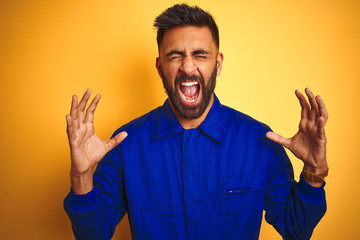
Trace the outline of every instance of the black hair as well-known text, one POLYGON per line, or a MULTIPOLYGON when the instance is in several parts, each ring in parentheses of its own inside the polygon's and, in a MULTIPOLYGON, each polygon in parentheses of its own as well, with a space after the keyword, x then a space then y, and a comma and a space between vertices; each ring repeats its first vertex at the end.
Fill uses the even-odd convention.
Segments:
POLYGON ((217 48, 219 48, 219 33, 218 28, 212 15, 208 12, 207 12, 196 6, 190 6, 186 4, 177 4, 162 12, 159 16, 155 18, 154 25, 153 25, 157 30, 157 42, 159 50, 165 32, 175 27, 184 26, 193 26, 202 27, 206 26, 210 29, 212 36, 217 48))

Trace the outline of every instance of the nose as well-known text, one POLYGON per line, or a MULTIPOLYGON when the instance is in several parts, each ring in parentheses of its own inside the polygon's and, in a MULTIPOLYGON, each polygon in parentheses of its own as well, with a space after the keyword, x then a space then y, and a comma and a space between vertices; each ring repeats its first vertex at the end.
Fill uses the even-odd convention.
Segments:
POLYGON ((188 76, 193 75, 197 68, 196 63, 195 63, 193 58, 189 57, 184 57, 180 67, 180 70, 188 76))

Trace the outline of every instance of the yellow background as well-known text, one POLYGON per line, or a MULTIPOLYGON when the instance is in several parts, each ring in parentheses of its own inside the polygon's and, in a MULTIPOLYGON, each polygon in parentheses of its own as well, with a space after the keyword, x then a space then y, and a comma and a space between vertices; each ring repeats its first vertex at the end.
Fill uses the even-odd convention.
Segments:
MULTIPOLYGON (((100 136, 107 139, 116 128, 162 104, 166 96, 154 66, 157 55, 156 36, 152 26, 154 17, 176 2, 167 0, 143 1, 92 1, 0 0, 0 145, 1 149, 0 198, 0 239, 73 239, 70 223, 62 207, 63 200, 70 188, 69 173, 70 161, 65 128, 65 116, 69 110, 72 94, 82 95, 87 87, 103 95, 96 114, 95 128, 100 136)), ((276 131, 288 137, 296 132, 301 110, 293 91, 298 88, 302 90, 308 86, 316 93, 321 94, 327 106, 330 117, 326 128, 328 140, 328 157, 330 172, 326 188, 329 210, 314 232, 313 239, 360 239, 358 226, 360 194, 358 183, 360 118, 359 110, 360 44, 360 1, 340 0, 238 0, 234 1, 204 0, 190 2, 210 11, 215 17, 220 29, 220 45, 225 57, 222 74, 218 79, 216 92, 222 103, 244 112, 269 125, 276 131)), ((115 239, 130 239, 128 221, 124 219, 118 227, 115 239)), ((280 239, 272 227, 264 222, 259 239, 280 239)), ((303 166, 300 161, 291 156, 297 180, 303 166)))

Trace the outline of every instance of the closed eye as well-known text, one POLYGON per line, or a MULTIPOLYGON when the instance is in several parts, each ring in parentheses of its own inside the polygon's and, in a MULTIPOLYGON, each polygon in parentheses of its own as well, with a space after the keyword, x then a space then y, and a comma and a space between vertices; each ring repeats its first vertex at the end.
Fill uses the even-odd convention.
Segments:
POLYGON ((200 54, 198 54, 194 56, 194 58, 203 59, 207 59, 208 57, 208 55, 200 54))
POLYGON ((183 56, 179 55, 172 55, 168 57, 168 59, 173 60, 178 60, 183 58, 183 56))
POLYGON ((171 51, 166 54, 166 57, 170 60, 177 60, 183 58, 184 54, 182 51, 174 50, 171 51))
POLYGON ((201 50, 197 50, 193 52, 192 53, 193 57, 197 59, 207 59, 209 57, 210 53, 204 50, 199 49, 201 50))

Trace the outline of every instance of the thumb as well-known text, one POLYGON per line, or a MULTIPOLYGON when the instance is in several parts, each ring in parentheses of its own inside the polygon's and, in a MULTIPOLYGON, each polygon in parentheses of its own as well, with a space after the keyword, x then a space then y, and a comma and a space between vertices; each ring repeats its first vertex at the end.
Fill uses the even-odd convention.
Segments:
POLYGON ((127 136, 128 135, 127 132, 123 131, 124 132, 121 132, 115 136, 111 139, 107 141, 106 142, 105 144, 106 152, 108 152, 121 143, 127 136))
POLYGON ((290 148, 291 140, 287 138, 285 138, 278 134, 270 131, 266 133, 266 137, 275 142, 280 144, 288 149, 290 148))

